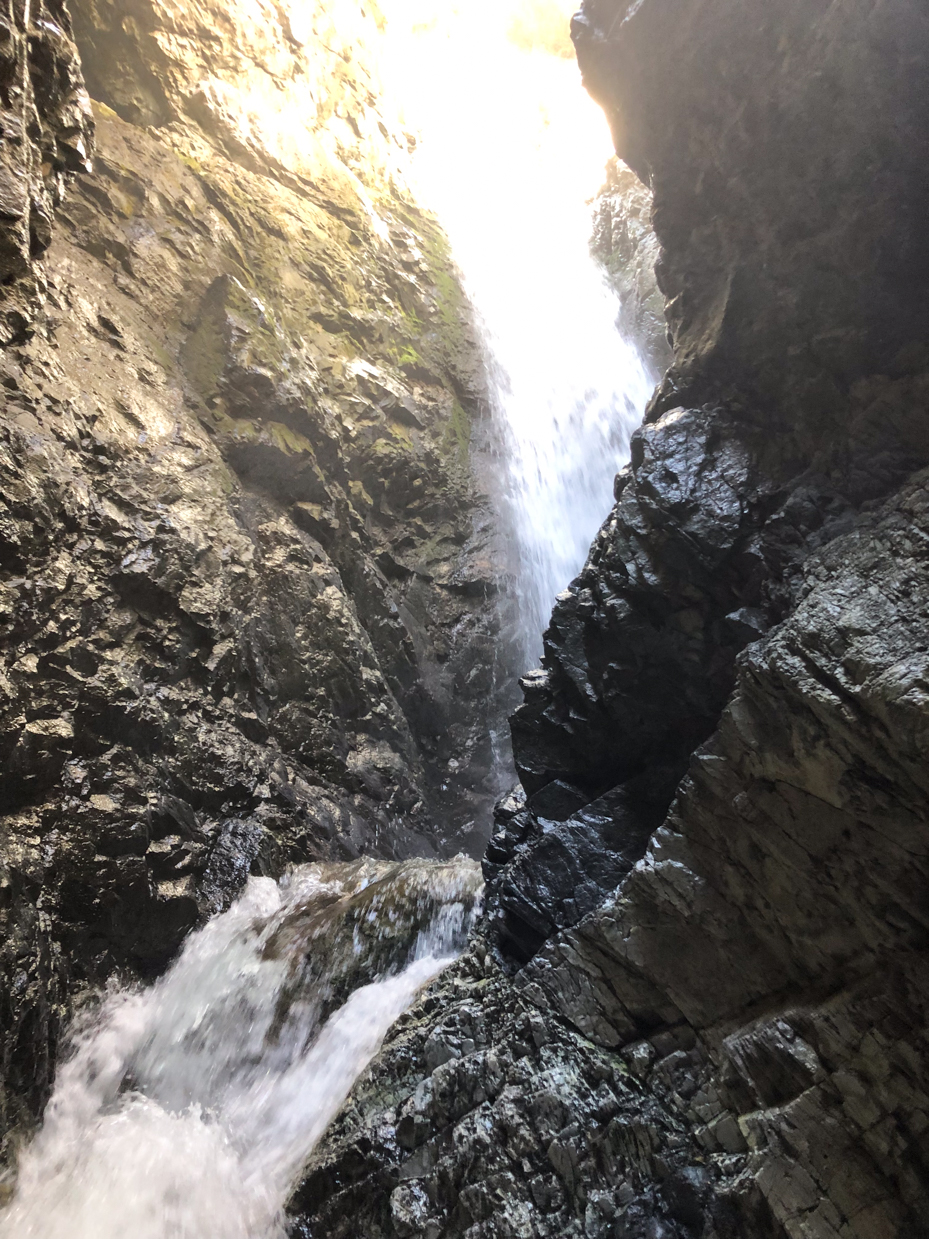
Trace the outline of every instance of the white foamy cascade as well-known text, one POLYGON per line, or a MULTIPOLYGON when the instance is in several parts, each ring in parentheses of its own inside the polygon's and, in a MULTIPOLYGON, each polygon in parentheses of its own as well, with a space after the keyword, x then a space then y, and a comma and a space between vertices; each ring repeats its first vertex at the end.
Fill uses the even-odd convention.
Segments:
POLYGON ((540 50, 526 50, 507 37, 515 13, 527 9, 502 0, 474 0, 466 6, 411 0, 385 0, 393 59, 392 79, 408 124, 419 136, 415 159, 418 193, 436 212, 449 237, 470 298, 484 324, 495 373, 496 399, 503 427, 502 497, 515 542, 515 564, 527 663, 537 657, 554 598, 575 576, 612 504, 613 478, 628 458, 629 435, 641 419, 654 381, 633 346, 616 329, 619 304, 590 252, 591 199, 600 186, 612 143, 602 112, 583 92, 575 62, 540 50))
POLYGON ((480 892, 479 866, 461 857, 444 865, 422 861, 301 867, 283 884, 255 877, 234 907, 194 934, 166 976, 146 990, 115 992, 77 1035, 74 1055, 60 1068, 41 1131, 21 1159, 15 1197, 0 1215, 1 1239, 283 1239, 283 1207, 301 1167, 397 1017, 463 947, 480 892))

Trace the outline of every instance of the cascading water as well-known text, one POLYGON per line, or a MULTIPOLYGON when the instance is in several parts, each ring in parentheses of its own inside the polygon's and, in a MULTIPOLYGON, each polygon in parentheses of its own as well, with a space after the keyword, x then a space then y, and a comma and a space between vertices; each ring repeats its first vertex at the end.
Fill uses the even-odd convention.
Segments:
POLYGON ((415 166, 419 196, 432 206, 448 234, 471 300, 485 326, 503 438, 496 485, 515 544, 514 567, 522 633, 522 656, 526 666, 537 658, 554 599, 580 569, 596 532, 611 507, 614 475, 628 458, 629 435, 641 420, 654 381, 632 344, 622 339, 616 327, 619 306, 589 248, 591 217, 589 199, 599 190, 612 145, 602 112, 582 91, 575 61, 554 54, 565 49, 570 5, 553 0, 473 0, 467 5, 439 5, 423 0, 385 0, 395 93, 401 98, 406 122, 418 132, 415 166))
MULTIPOLYGON (((167 975, 149 989, 114 991, 75 1035, 72 1055, 60 1068, 41 1132, 21 1156, 15 1198, 0 1215, 0 1239, 282 1239, 284 1205, 299 1170, 396 1018, 463 947, 481 892, 478 866, 461 858, 445 865, 420 861, 300 867, 281 883, 254 877, 235 906, 194 934, 167 975)), ((576 573, 611 502, 613 476, 627 455, 629 433, 640 419, 652 381, 634 348, 616 332, 617 306, 589 252, 590 210, 609 144, 602 116, 580 89, 575 65, 533 45, 533 21, 542 11, 563 39, 561 0, 522 0, 525 21, 507 0, 473 0, 461 7, 422 0, 386 0, 394 81, 411 127, 419 130, 418 187, 444 225, 486 331, 502 427, 500 490, 513 539, 524 665, 535 659, 553 599, 576 573)))
POLYGON ((74 1054, 60 1069, 41 1132, 21 1157, 16 1195, 0 1218, 3 1239, 282 1239, 284 1204, 300 1168, 396 1018, 464 946, 481 891, 480 869, 475 862, 461 858, 445 864, 424 861, 300 867, 281 884, 253 877, 240 901, 192 936, 168 974, 148 990, 113 992, 76 1037, 74 1054))

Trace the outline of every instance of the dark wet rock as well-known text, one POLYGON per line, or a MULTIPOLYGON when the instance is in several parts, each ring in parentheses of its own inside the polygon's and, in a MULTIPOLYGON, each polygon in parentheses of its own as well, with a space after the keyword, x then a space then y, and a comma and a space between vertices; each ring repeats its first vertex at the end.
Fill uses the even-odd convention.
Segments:
MULTIPOLYGON (((96 103, 95 169, 77 179, 49 237, 31 251, 31 322, 0 358, 0 810, 0 1056, 2 1132, 38 1113, 47 1091, 60 1029, 75 995, 114 974, 150 976, 164 968, 191 927, 229 904, 250 873, 278 876, 292 861, 399 857, 481 847, 495 793, 487 720, 495 708, 489 669, 495 648, 495 572, 489 515, 472 482, 472 445, 483 406, 479 352, 441 232, 402 186, 403 141, 384 126, 364 48, 374 18, 340 31, 319 5, 317 41, 302 42, 278 12, 265 24, 232 7, 76 2, 73 27, 96 103)), ((28 131, 40 147, 3 150, 46 170, 32 193, 38 210, 57 198, 81 136, 67 122, 83 96, 65 11, 33 2, 30 80, 41 122, 28 131)), ((21 306, 19 283, 8 286, 7 308, 21 306)))
POLYGON ((485 932, 507 958, 524 965, 556 930, 573 925, 595 909, 639 860, 651 834, 663 818, 677 778, 677 771, 651 771, 589 802, 578 790, 555 781, 530 798, 525 808, 510 816, 505 800, 495 814, 496 829, 485 854, 484 873, 488 881, 485 932))
POLYGON ((929 16, 918 0, 836 5, 827 0, 782 0, 764 5, 733 0, 587 0, 574 22, 573 33, 586 86, 607 111, 619 155, 654 192, 654 224, 662 252, 657 275, 666 300, 676 359, 660 398, 662 408, 749 393, 790 422, 804 422, 811 447, 829 437, 846 419, 845 392, 855 377, 892 371, 903 348, 923 349, 928 325, 929 245, 921 221, 926 185, 919 152, 927 122, 927 97, 917 86, 926 73, 929 16))
POLYGON ((744 1140, 734 1152, 713 1158, 695 1139, 685 1111, 692 1109, 675 1090, 692 1088, 702 1057, 690 1029, 673 1030, 619 1052, 593 1043, 540 1007, 501 976, 482 949, 457 965, 397 1027, 388 1049, 363 1079, 311 1163, 293 1204, 292 1236, 338 1238, 362 1231, 371 1237, 465 1235, 472 1239, 494 1236, 670 1236, 681 1239, 700 1233, 709 1212, 715 1221, 701 1232, 729 1239, 742 1233, 766 1239, 777 1234, 760 1191, 729 1192, 731 1184, 746 1176, 747 1152, 744 1140))
MULTIPOLYGON (((554 931, 513 978, 495 963, 492 915, 468 959, 408 1016, 316 1155, 294 1205, 297 1235, 338 1235, 350 1216, 375 1236, 413 1233, 538 1235, 891 1236, 924 1234, 927 1174, 922 1115, 926 1106, 926 782, 921 758, 929 501, 925 474, 806 563, 797 611, 739 661, 736 689, 713 740, 696 754, 669 816, 625 881, 573 927, 554 931), (547 1128, 536 1102, 548 1089, 564 1108, 561 1128, 547 1128), (422 1231, 403 1230, 414 1206, 422 1231)), ((490 887, 520 880, 518 855, 490 887)), ((513 804, 506 830, 528 815, 513 804)), ((531 879, 550 874, 543 857, 531 879)))
POLYGON ((838 533, 849 521, 850 502, 822 477, 810 476, 782 483, 764 473, 764 457, 733 417, 718 409, 674 410, 634 433, 631 464, 617 477, 617 505, 598 535, 582 573, 557 601, 546 636, 543 668, 523 680, 525 701, 512 720, 516 765, 526 789, 537 794, 553 779, 567 780, 596 793, 638 773, 652 761, 679 763, 711 732, 732 686, 736 654, 789 609, 799 566, 811 546, 838 533))
POLYGON ((892 1239, 927 1235, 927 790, 924 766, 929 596, 926 230, 929 189, 917 154, 929 129, 923 83, 929 52, 926 12, 914 3, 731 3, 727 0, 587 0, 573 26, 584 78, 610 116, 619 154, 650 186, 675 358, 616 485, 616 502, 579 577, 555 604, 542 667, 528 675, 512 731, 524 796, 502 801, 486 859, 488 910, 469 957, 407 1016, 316 1153, 294 1202, 294 1234, 323 1237, 361 1229, 373 1236, 608 1236, 626 1239, 892 1239), (653 798, 641 816, 623 798, 642 785, 653 798), (573 791, 589 802, 565 816, 573 791))
POLYGON ((527 807, 535 816, 559 823, 565 821, 588 802, 589 797, 576 788, 559 780, 553 780, 528 800, 527 807))
POLYGON ((794 1234, 805 1213, 810 1234, 896 1235, 921 1232, 927 1167, 919 1119, 927 1093, 924 1001, 919 991, 926 966, 926 787, 918 751, 924 723, 925 537, 929 524, 925 475, 919 475, 901 494, 806 564, 803 599, 792 617, 742 657, 736 689, 713 740, 696 754, 670 817, 650 842, 648 854, 612 899, 532 964, 544 999, 599 1042, 618 1045, 645 1027, 640 1012, 644 977, 709 1044, 722 1108, 698 1138, 706 1144, 736 1140, 733 1116, 751 1151, 750 1168, 786 1234, 794 1234))

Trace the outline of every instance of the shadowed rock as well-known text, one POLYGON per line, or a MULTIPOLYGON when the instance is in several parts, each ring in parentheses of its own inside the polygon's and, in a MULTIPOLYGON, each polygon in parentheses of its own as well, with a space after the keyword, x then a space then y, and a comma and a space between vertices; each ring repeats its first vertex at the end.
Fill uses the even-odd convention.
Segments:
POLYGON ((471 432, 482 411, 481 359, 442 234, 402 185, 406 141, 388 128, 365 46, 379 35, 371 13, 337 29, 323 5, 305 29, 271 5, 265 21, 235 4, 180 6, 151 1, 73 3, 74 35, 95 100, 97 151, 93 170, 78 178, 51 234, 29 242, 29 222, 46 216, 89 145, 90 120, 67 16, 60 4, 32 2, 27 67, 20 4, 10 11, 8 107, 26 110, 28 140, 3 146, 13 176, 28 165, 29 211, 5 223, 12 263, 3 305, 25 315, 28 279, 49 294, 0 359, 0 629, 4 641, 0 672, 0 1025, 0 1128, 5 1133, 39 1113, 72 995, 119 972, 148 977, 164 968, 194 924, 228 906, 252 872, 277 876, 292 862, 433 854, 483 843, 480 815, 497 793, 486 729, 495 626, 493 530, 471 483, 471 432))
POLYGON ((927 129, 928 17, 918 4, 587 0, 573 25, 584 80, 610 116, 618 153, 651 188, 674 359, 616 484, 616 502, 579 577, 555 604, 541 668, 524 679, 525 702, 513 719, 514 753, 527 799, 507 797, 487 856, 488 914, 467 958, 406 1017, 314 1156, 294 1205, 294 1235, 338 1237, 360 1226, 373 1236, 608 1236, 615 1239, 887 1239, 927 1233, 926 1148, 927 787, 924 773, 926 610, 929 600, 927 329, 926 179, 918 157, 927 129), (633 832, 622 796, 652 776, 655 801, 633 832), (530 810, 551 801, 554 821, 530 810))

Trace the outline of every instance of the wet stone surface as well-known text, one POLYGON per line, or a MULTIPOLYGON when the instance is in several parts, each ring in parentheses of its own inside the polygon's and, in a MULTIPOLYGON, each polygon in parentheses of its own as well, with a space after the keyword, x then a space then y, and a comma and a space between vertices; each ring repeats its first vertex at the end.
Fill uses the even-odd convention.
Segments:
MULTIPOLYGON (((277 876, 291 862, 480 851, 495 791, 486 721, 493 715, 492 656, 496 648, 495 554, 489 516, 471 478, 472 445, 481 437, 482 362, 442 234, 402 187, 405 141, 386 126, 364 47, 377 34, 371 15, 336 31, 322 5, 315 18, 327 50, 292 39, 274 5, 260 22, 235 5, 199 6, 188 14, 154 0, 124 6, 80 0, 72 8, 75 41, 96 102, 95 168, 72 183, 44 256, 7 293, 22 309, 22 330, 0 359, 0 926, 0 1128, 8 1134, 38 1114, 48 1090, 61 1029, 74 996, 117 973, 150 977, 164 968, 192 926, 227 907, 251 873, 277 876)), ((60 5, 34 5, 29 73, 51 169, 33 201, 43 211, 77 167, 77 107, 88 149, 90 122, 67 17, 60 5)), ((39 153, 11 146, 4 156, 39 165, 39 153)))
POLYGON ((625 1239, 890 1239, 927 1233, 926 906, 925 662, 929 613, 925 234, 911 224, 926 213, 925 181, 912 175, 911 153, 926 122, 921 81, 929 54, 925 14, 915 4, 735 4, 725 0, 587 0, 573 26, 584 79, 611 119, 619 155, 650 184, 674 359, 616 484, 616 502, 579 577, 555 604, 541 667, 523 680, 525 700, 513 719, 514 754, 525 793, 502 801, 487 856, 488 908, 471 956, 407 1016, 321 1146, 294 1201, 294 1234, 347 1235, 352 1224, 375 1236, 607 1236, 625 1239), (628 813, 637 786, 647 790, 645 815, 628 813))

